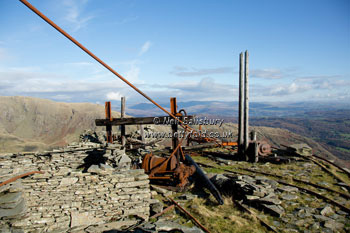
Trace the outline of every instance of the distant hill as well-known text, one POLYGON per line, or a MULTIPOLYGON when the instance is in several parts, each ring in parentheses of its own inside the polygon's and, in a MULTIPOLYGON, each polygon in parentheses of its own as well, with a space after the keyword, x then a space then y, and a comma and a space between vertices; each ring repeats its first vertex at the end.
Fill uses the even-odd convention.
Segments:
MULTIPOLYGON (((49 100, 29 97, 0 97, 0 152, 35 151, 62 146, 77 139, 80 134, 86 129, 95 129, 94 119, 99 118, 105 118, 104 106, 95 104, 85 103, 62 103, 49 100)), ((116 112, 112 113, 117 117, 121 115, 116 112)))
POLYGON ((350 110, 337 110, 333 111, 316 111, 310 112, 299 117, 271 117, 251 118, 251 125, 262 126, 277 127, 287 129, 290 131, 306 137, 311 138, 319 143, 330 152, 341 159, 350 160, 350 110))
MULTIPOLYGON (((269 102, 265 103, 261 102, 252 102, 249 104, 250 108, 250 117, 292 117, 307 116, 311 112, 320 112, 320 110, 325 111, 332 112, 340 110, 350 110, 350 104, 346 103, 342 103, 326 102, 322 103, 318 102, 305 102, 289 103, 269 102)), ((238 117, 238 103, 235 101, 230 102, 220 101, 189 101, 187 102, 178 102, 178 108, 180 109, 184 108, 188 114, 207 115, 234 118, 238 117)), ((162 114, 164 113, 153 104, 149 103, 139 103, 133 105, 127 104, 127 114, 134 116, 148 116, 151 114, 162 114)), ((169 102, 164 102, 159 104, 164 107, 169 108, 169 102)), ((113 106, 119 106, 119 104, 113 106)))

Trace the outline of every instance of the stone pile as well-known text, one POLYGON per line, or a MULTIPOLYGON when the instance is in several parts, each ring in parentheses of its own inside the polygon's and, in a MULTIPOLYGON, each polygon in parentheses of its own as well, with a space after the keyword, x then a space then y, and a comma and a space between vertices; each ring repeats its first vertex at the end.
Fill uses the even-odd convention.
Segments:
POLYGON ((128 221, 129 216, 136 216, 143 219, 148 220, 150 212, 151 195, 148 177, 142 169, 129 170, 131 161, 119 145, 112 145, 105 147, 90 142, 86 143, 75 144, 63 149, 39 154, 34 153, 1 155, 0 160, 1 173, 8 176, 0 176, 0 183, 7 179, 26 172, 40 170, 45 174, 37 174, 21 179, 16 182, 0 187, 0 232, 4 229, 21 230, 28 232, 39 230, 45 232, 70 232, 81 229, 85 229, 91 225, 105 224, 111 221, 128 221))
POLYGON ((278 191, 277 182, 273 180, 269 179, 265 177, 258 176, 254 178, 249 176, 243 175, 236 176, 229 174, 219 174, 212 177, 211 180, 218 188, 220 192, 226 195, 234 196, 235 199, 240 200, 244 203, 257 208, 262 209, 267 212, 274 216, 281 217, 285 212, 284 208, 280 205, 282 202, 277 195, 278 191))

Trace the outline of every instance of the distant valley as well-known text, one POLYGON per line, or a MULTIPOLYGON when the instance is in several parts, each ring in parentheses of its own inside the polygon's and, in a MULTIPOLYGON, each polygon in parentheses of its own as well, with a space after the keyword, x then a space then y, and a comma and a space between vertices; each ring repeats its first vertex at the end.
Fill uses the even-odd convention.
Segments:
MULTIPOLYGON (((313 139, 318 142, 331 153, 338 157, 346 160, 350 160, 350 104, 346 103, 336 103, 332 102, 328 103, 308 102, 286 103, 266 103, 252 102, 250 105, 250 122, 252 126, 265 126, 286 129, 294 133, 313 139)), ((238 102, 206 101, 191 101, 189 102, 179 102, 178 107, 186 110, 189 115, 205 116, 215 118, 220 118, 225 119, 225 122, 230 122, 237 123, 238 111, 238 102)), ((148 116, 156 114, 164 115, 154 104, 145 103, 128 106, 127 113, 134 116, 148 116)), ((162 106, 168 107, 169 103, 164 103, 162 106)))

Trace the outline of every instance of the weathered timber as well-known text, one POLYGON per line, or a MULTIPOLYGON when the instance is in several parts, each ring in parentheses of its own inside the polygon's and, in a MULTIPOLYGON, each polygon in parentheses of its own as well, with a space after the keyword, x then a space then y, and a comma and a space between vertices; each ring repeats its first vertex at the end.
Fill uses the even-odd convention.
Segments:
MULTIPOLYGON (((125 133, 126 135, 125 129, 125 125, 121 125, 120 127, 121 131, 121 136, 122 146, 125 146, 126 142, 125 133)), ((125 116, 125 107, 126 101, 125 97, 121 97, 121 118, 124 118, 125 116)))
MULTIPOLYGON (((112 119, 111 106, 111 102, 109 101, 107 102, 105 102, 105 113, 106 121, 110 122, 113 118, 112 119)), ((108 143, 112 143, 113 142, 112 131, 112 126, 109 124, 105 124, 106 128, 107 137, 107 141, 108 143)))
MULTIPOLYGON (((175 121, 172 117, 168 116, 160 116, 158 117, 145 117, 125 118, 115 118, 111 121, 104 119, 96 119, 95 122, 96 126, 106 126, 107 124, 114 125, 133 125, 150 124, 169 125, 171 125, 171 123, 166 123, 171 121, 175 121), (157 118, 157 120, 154 119, 157 118)), ((185 117, 178 117, 178 119, 183 120, 181 121, 193 119, 195 117, 193 116, 187 116, 185 117)))

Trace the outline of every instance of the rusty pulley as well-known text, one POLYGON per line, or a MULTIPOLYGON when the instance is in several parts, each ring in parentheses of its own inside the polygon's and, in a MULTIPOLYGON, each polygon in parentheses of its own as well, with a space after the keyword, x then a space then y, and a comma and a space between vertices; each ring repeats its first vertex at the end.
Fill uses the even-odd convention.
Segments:
POLYGON ((259 156, 260 156, 264 157, 269 155, 271 152, 271 146, 265 141, 258 141, 258 152, 259 156))

